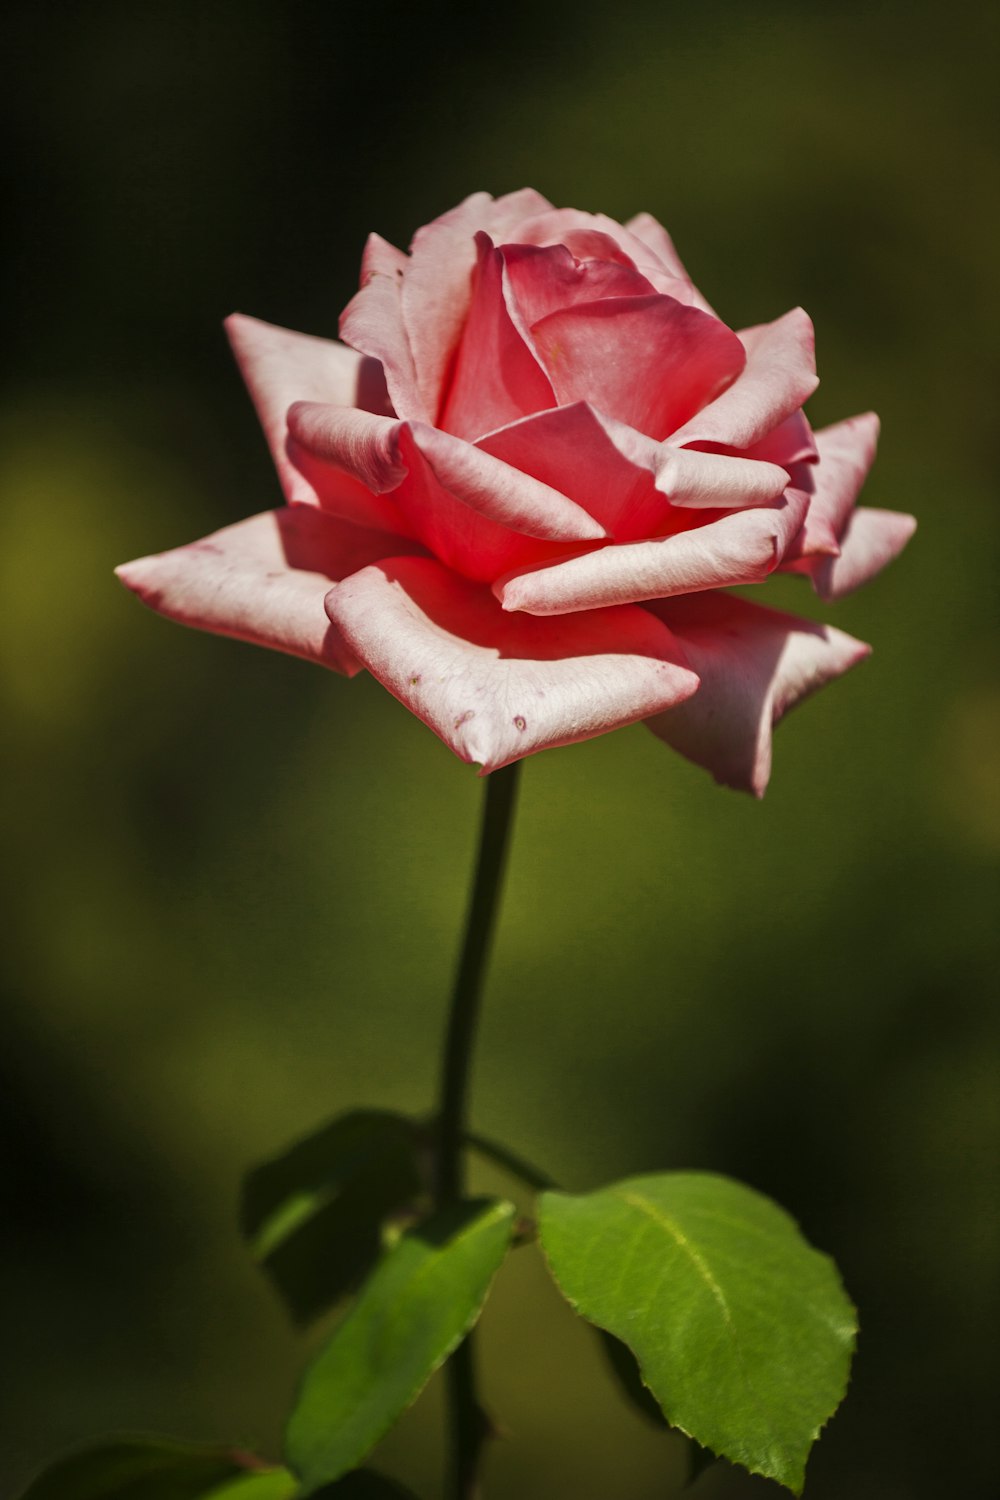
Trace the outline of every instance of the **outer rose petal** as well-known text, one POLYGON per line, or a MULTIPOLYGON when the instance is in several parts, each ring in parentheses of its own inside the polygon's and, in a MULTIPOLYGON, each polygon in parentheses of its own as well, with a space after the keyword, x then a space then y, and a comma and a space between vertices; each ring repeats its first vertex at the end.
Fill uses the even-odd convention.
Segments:
POLYGON ((694 285, 676 250, 671 237, 659 222, 649 213, 643 212, 626 221, 624 228, 652 251, 661 265, 675 278, 687 284, 691 293, 684 299, 710 313, 714 311, 694 285))
POLYGON ((668 629, 646 611, 627 608, 546 621, 504 615, 487 589, 469 583, 431 559, 399 558, 365 569, 333 588, 326 597, 327 613, 364 665, 463 760, 480 763, 485 773, 540 750, 592 737, 678 703, 695 691, 698 678, 687 669, 668 629))
POLYGON ((865 413, 814 433, 818 462, 812 469, 813 495, 798 552, 803 556, 819 553, 835 554, 865 479, 875 458, 880 424, 875 413, 865 413), (830 540, 834 545, 823 545, 830 540))
POLYGON ((478 258, 473 276, 471 301, 456 359, 454 371, 440 421, 441 428, 464 438, 472 439, 532 412, 555 405, 553 389, 535 353, 512 320, 504 290, 504 257, 485 233, 476 235, 478 258))
POLYGON ((308 461, 287 442, 286 415, 289 404, 298 399, 332 402, 378 412, 386 409, 387 396, 381 370, 375 362, 337 342, 294 332, 236 313, 226 320, 227 333, 265 434, 286 500, 317 505, 359 525, 395 530, 399 527, 387 507, 342 473, 308 461))
POLYGON ((361 667, 323 611, 323 599, 332 583, 381 558, 389 547, 395 554, 410 547, 402 538, 364 529, 325 514, 311 506, 297 505, 253 516, 191 544, 126 564, 115 571, 122 582, 152 609, 182 624, 281 650, 353 676, 361 667))
POLYGON ((787 470, 797 465, 813 465, 819 456, 813 431, 803 412, 797 410, 746 451, 753 458, 778 464, 787 470))
POLYGON ((376 493, 391 491, 400 517, 444 561, 471 577, 490 579, 519 562, 564 554, 568 543, 583 543, 604 538, 603 528, 574 501, 463 440, 423 424, 399 422, 345 409, 304 403, 293 406, 288 413, 289 429, 299 444, 320 459, 342 465, 376 493))
POLYGON ((841 538, 839 556, 816 558, 811 569, 812 584, 820 598, 830 602, 839 599, 866 583, 902 551, 916 528, 916 519, 908 514, 861 507, 854 511, 841 538))
POLYGON ((587 400, 606 414, 656 439, 665 438, 732 382, 742 370, 746 357, 738 337, 717 319, 666 296, 615 298, 571 307, 549 315, 531 327, 532 337, 561 404, 587 400))
POLYGON ((813 326, 807 314, 799 307, 774 322, 741 331, 738 336, 746 351, 746 364, 741 374, 720 396, 693 416, 671 439, 675 445, 710 443, 743 450, 751 448, 800 408, 816 388, 813 326))
POLYGON ((874 459, 879 431, 878 418, 871 412, 822 429, 814 435, 820 460, 812 471, 814 486, 806 522, 785 564, 788 570, 808 574, 818 595, 825 600, 837 600, 864 584, 900 553, 914 532, 916 520, 907 514, 862 508, 855 511, 855 502, 874 459))
POLYGON ((470 275, 476 260, 475 233, 483 229, 495 239, 506 238, 516 223, 549 207, 547 200, 533 190, 525 189, 494 200, 487 193, 477 193, 417 232, 403 283, 402 298, 403 321, 412 352, 419 394, 431 421, 437 421, 451 359, 460 338, 470 300, 470 275))
POLYGON ((723 587, 762 582, 773 571, 802 524, 807 498, 790 491, 778 505, 730 512, 699 527, 647 541, 607 547, 499 580, 493 587, 505 610, 524 611, 537 615, 550 615, 650 600, 723 587))
POLYGON ((362 260, 360 288, 340 316, 340 334, 346 342, 381 364, 394 411, 400 416, 420 420, 433 420, 434 409, 427 406, 418 388, 413 358, 404 327, 402 311, 402 279, 409 264, 408 257, 379 236, 372 233, 367 241, 362 260))
POLYGON ((762 796, 769 780, 772 754, 771 728, 798 702, 866 657, 871 648, 836 629, 764 608, 732 595, 704 594, 648 606, 675 630, 702 682, 696 695, 687 702, 648 721, 652 731, 686 757, 709 770, 718 782, 762 796))

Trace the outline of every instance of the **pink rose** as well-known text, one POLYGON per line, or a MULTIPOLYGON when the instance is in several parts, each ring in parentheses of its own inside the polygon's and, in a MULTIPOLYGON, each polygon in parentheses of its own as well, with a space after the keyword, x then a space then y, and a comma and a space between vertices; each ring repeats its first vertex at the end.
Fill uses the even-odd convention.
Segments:
POLYGON ((287 503, 184 547, 126 565, 119 575, 147 604, 178 621, 303 656, 351 676, 365 666, 460 757, 490 770, 546 748, 581 740, 638 720, 723 782, 761 794, 769 777, 772 725, 796 702, 867 655, 868 647, 837 630, 760 606, 723 590, 762 582, 775 569, 807 574, 821 599, 835 599, 865 582, 902 549, 916 524, 905 515, 854 506, 877 445, 877 418, 866 414, 813 433, 801 408, 816 386, 811 322, 802 310, 736 334, 721 321, 691 283, 665 230, 645 213, 620 226, 604 216, 561 210, 528 189, 495 200, 478 193, 418 232, 407 256, 375 235, 365 248, 360 289, 341 317, 342 344, 291 332, 236 314, 228 331, 273 454, 287 503))

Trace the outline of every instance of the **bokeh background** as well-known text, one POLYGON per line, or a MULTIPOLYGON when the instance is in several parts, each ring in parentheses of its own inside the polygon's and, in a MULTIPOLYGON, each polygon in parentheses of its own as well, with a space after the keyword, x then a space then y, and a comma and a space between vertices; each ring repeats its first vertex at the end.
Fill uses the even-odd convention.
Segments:
MULTIPOLYGON (((921 529, 905 558, 833 618, 877 647, 871 661, 781 726, 773 785, 762 805, 719 788, 639 727, 530 761, 476 1074, 475 1120, 580 1189, 635 1170, 689 1166, 730 1172, 777 1196, 841 1263, 864 1326, 851 1394, 810 1461, 810 1500, 919 1500, 993 1492, 997 1312, 996 924, 1000 699, 995 672, 998 553, 998 11, 975 3, 600 4, 300 3, 30 3, 8 11, 6 242, 2 544, 6 998, 0 1028, 2 1494, 13 1494, 38 1463, 82 1437, 123 1428, 235 1439, 272 1453, 306 1348, 239 1247, 233 1213, 240 1171, 336 1112, 359 1103, 422 1109, 430 1102, 443 1003, 463 907, 482 786, 379 687, 165 624, 114 585, 113 563, 187 540, 277 502, 277 483, 218 325, 231 309, 333 335, 370 228, 397 242, 472 190, 536 186, 561 205, 660 216, 715 306, 738 327, 804 304, 816 320, 822 387, 810 409, 817 423, 876 407, 885 429, 869 502, 918 513, 921 529)), ((524 1250, 505 1268, 482 1326, 486 1390, 511 1437, 490 1455, 489 1497, 666 1500, 681 1482, 683 1449, 625 1410, 593 1345, 524 1250)), ((433 1387, 379 1453, 384 1467, 437 1494, 438 1394, 433 1387)), ((698 1481, 703 1500, 765 1499, 772 1487, 719 1465, 698 1481)), ((816 613, 804 585, 779 579, 777 601, 816 613)))

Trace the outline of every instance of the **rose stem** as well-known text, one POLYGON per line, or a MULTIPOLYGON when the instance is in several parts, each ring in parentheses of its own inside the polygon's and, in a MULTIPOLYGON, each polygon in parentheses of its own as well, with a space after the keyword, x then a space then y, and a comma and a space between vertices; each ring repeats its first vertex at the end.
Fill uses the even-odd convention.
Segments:
MULTIPOLYGON (((487 779, 478 854, 462 949, 452 995, 442 1068, 438 1128, 436 1203, 441 1209, 461 1199, 465 1186, 463 1151, 470 1068, 484 974, 497 913, 520 770, 520 761, 493 772, 487 779)), ((460 1344, 446 1366, 452 1449, 449 1500, 474 1500, 478 1489, 478 1470, 481 1448, 491 1429, 477 1398, 474 1354, 471 1335, 460 1344)))

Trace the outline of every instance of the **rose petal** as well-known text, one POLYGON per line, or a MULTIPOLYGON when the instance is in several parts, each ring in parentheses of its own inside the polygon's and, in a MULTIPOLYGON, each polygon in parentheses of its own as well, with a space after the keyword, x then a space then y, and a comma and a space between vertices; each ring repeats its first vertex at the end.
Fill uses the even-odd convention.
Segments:
MULTIPOLYGON (((345 342, 381 364, 394 411, 398 416, 420 420, 433 420, 435 406, 428 406, 418 387, 414 362, 403 321, 401 284, 410 262, 408 256, 374 233, 368 238, 362 260, 360 288, 341 314, 340 333, 345 342)), ((347 400, 336 404, 353 404, 347 400)))
POLYGON ((785 560, 784 569, 813 576, 815 560, 821 557, 838 557, 840 550, 840 541, 875 455, 880 422, 873 412, 833 425, 814 435, 817 461, 814 465, 792 465, 797 484, 808 471, 811 499, 805 525, 785 560))
POLYGON ((575 259, 613 263, 630 270, 635 270, 634 262, 614 236, 601 229, 591 228, 578 228, 567 231, 560 238, 559 246, 525 247, 530 248, 566 248, 575 259))
MULTIPOLYGON (((671 237, 653 216, 646 212, 641 212, 626 222, 624 228, 654 254, 658 262, 670 275, 690 289, 687 296, 678 296, 678 300, 684 300, 712 314, 713 309, 694 285, 676 250, 671 237)), ((640 255, 636 263, 643 264, 645 259, 640 255)))
POLYGON ((773 464, 660 444, 582 402, 534 414, 477 440, 477 446, 550 485, 561 484, 618 542, 639 540, 671 530, 670 505, 686 508, 731 509, 770 504, 782 494, 787 484, 787 472, 773 464))
POLYGON ((813 468, 814 491, 803 539, 803 553, 825 550, 811 545, 813 537, 831 535, 839 541, 851 516, 855 503, 875 457, 879 433, 879 418, 870 412, 817 431, 814 436, 819 461, 813 468))
POLYGON ((818 451, 813 431, 802 410, 796 410, 776 427, 772 429, 746 451, 748 456, 779 465, 787 470, 797 465, 813 465, 818 458, 818 451))
POLYGON ((534 414, 477 440, 476 446, 550 486, 563 485, 611 537, 633 540, 663 526, 669 510, 662 495, 657 492, 649 463, 653 463, 660 447, 651 440, 622 428, 635 439, 631 454, 615 439, 620 424, 612 424, 586 403, 581 402, 534 414))
MULTIPOLYGON (((673 506, 700 509, 733 509, 772 503, 778 499, 788 485, 789 475, 783 467, 738 453, 730 454, 675 447, 671 441, 659 443, 629 426, 588 408, 603 430, 608 440, 628 463, 654 475, 656 488, 673 506)), ((668 530, 667 526, 650 524, 644 534, 668 530)), ((543 413, 529 420, 542 425, 551 414, 543 413)))
POLYGON ((480 448, 425 424, 400 422, 342 408, 297 402, 288 412, 289 429, 299 443, 319 456, 344 466, 378 493, 397 488, 408 467, 408 453, 415 447, 454 497, 487 517, 524 534, 552 540, 592 540, 604 537, 603 529, 580 506, 561 493, 506 464, 480 448))
MULTIPOLYGON (((805 501, 807 507, 802 527, 787 549, 781 563, 781 571, 811 574, 813 562, 817 556, 835 556, 839 554, 839 541, 836 535, 830 530, 822 516, 809 518, 813 497, 812 487, 805 489, 791 483, 786 493, 798 495, 805 501)), ((800 477, 806 466, 794 466, 796 477, 800 477)))
POLYGON ((684 699, 697 688, 697 678, 683 664, 669 631, 647 611, 629 608, 545 621, 505 615, 485 588, 468 583, 433 560, 399 558, 365 569, 330 590, 325 604, 330 617, 363 664, 462 759, 492 770, 540 750, 585 739, 634 721, 684 699))
POLYGON ((739 332, 739 338, 746 351, 746 364, 741 374, 721 395, 693 416, 671 439, 675 445, 710 443, 747 450, 800 408, 816 388, 813 326, 803 309, 795 309, 774 322, 739 332))
POLYGON ((802 523, 807 500, 790 491, 777 505, 730 512, 706 524, 668 536, 624 545, 614 545, 497 580, 494 590, 505 610, 551 615, 663 598, 696 591, 762 582, 774 570, 802 523))
POLYGON ((462 331, 470 300, 470 277, 476 261, 475 234, 484 229, 494 240, 507 237, 514 224, 549 207, 546 199, 528 188, 493 200, 487 193, 477 193, 417 232, 411 247, 411 254, 402 286, 402 316, 416 372, 417 387, 429 420, 436 423, 445 391, 446 377, 462 331))
POLYGON ((118 578, 148 606, 167 617, 193 627, 269 647, 354 675, 361 667, 325 614, 323 600, 332 583, 383 557, 388 547, 394 554, 411 549, 407 540, 354 526, 308 505, 296 505, 252 516, 194 543, 125 564, 116 570, 118 578))
POLYGON ((603 412, 652 437, 664 439, 737 377, 746 357, 739 339, 723 323, 666 295, 618 298, 574 306, 546 316, 532 327, 531 334, 561 405, 587 400, 603 412))
POLYGON ((485 233, 476 235, 478 258, 473 277, 472 298, 439 426, 459 436, 472 439, 532 412, 554 406, 555 400, 552 387, 535 353, 522 335, 523 320, 518 319, 518 327, 512 320, 504 288, 504 257, 485 233))
POLYGON ((395 419, 362 412, 354 408, 309 402, 295 402, 287 411, 288 430, 293 443, 313 458, 341 469, 378 496, 396 490, 407 472, 398 452, 398 433, 401 424, 395 419))
POLYGON ((625 222, 624 228, 652 251, 663 266, 678 278, 691 280, 677 252, 671 237, 664 227, 650 213, 643 211, 625 222))
POLYGON ((604 214, 595 214, 571 208, 556 208, 549 205, 544 209, 524 218, 517 223, 514 238, 518 243, 542 246, 564 244, 570 236, 594 232, 602 234, 614 241, 634 264, 637 253, 640 257, 645 247, 623 226, 604 214))
POLYGON ((300 399, 363 407, 370 412, 384 408, 387 397, 379 366, 338 342, 294 332, 241 314, 234 314, 225 321, 227 333, 265 434, 285 496, 291 502, 317 504, 360 525, 393 528, 384 507, 342 474, 296 463, 297 455, 287 446, 286 413, 291 402, 300 399))
POLYGON ((682 754, 710 771, 718 782, 762 797, 771 773, 772 727, 798 702, 866 657, 871 648, 834 628, 764 608, 734 596, 710 593, 671 600, 649 607, 676 632, 702 682, 696 695, 685 703, 648 721, 651 730, 682 754))
POLYGON ((618 259, 641 272, 659 293, 671 296, 686 305, 697 305, 704 311, 712 312, 680 267, 674 251, 672 264, 665 263, 656 251, 656 247, 634 234, 629 226, 624 226, 602 214, 591 214, 572 209, 552 209, 517 225, 515 237, 518 243, 543 246, 564 245, 576 256, 586 255, 603 242, 600 258, 618 259), (606 248, 609 242, 619 248, 617 257, 606 248))
POLYGON ((423 424, 403 423, 349 410, 303 403, 293 406, 288 413, 289 429, 298 444, 324 461, 341 465, 376 493, 391 491, 403 527, 411 528, 440 558, 472 578, 491 579, 519 562, 565 553, 568 544, 604 539, 604 529, 575 501, 463 440, 423 424))
POLYGON ((656 486, 674 505, 696 509, 739 509, 768 505, 777 500, 786 489, 788 478, 786 471, 774 464, 745 458, 661 445, 656 468, 656 486))
POLYGON ((810 572, 814 589, 822 600, 831 601, 842 598, 867 582, 900 554, 916 529, 916 519, 908 514, 862 507, 854 510, 841 537, 839 556, 814 559, 810 572))
MULTIPOLYGON (((553 312, 583 302, 592 302, 614 297, 651 295, 654 289, 623 255, 620 260, 578 259, 577 252, 562 244, 553 246, 511 245, 501 247, 509 286, 527 328, 553 312)), ((596 235, 589 238, 604 241, 606 236, 596 235)), ((618 249, 609 239, 611 249, 618 249)))

